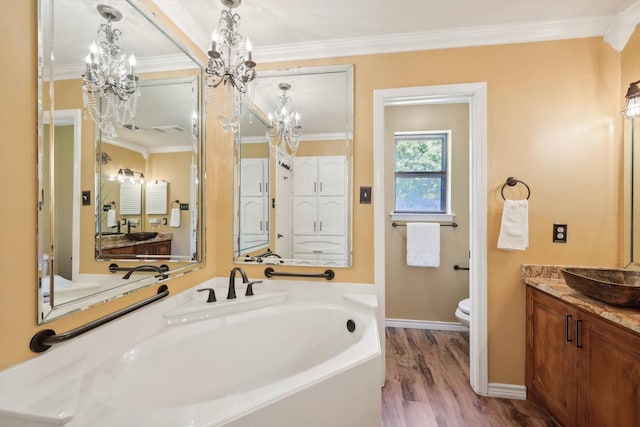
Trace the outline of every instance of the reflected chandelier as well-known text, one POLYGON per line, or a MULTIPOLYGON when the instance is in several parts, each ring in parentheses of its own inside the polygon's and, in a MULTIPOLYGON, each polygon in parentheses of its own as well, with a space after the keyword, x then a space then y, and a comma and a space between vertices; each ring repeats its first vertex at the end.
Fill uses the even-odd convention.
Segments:
POLYGON ((630 118, 636 118, 640 116, 640 80, 631 83, 629 87, 625 96, 625 105, 622 114, 625 119, 630 118))
POLYGON ((287 91, 291 89, 290 83, 279 83, 278 88, 283 91, 282 95, 277 97, 277 104, 275 112, 268 114, 269 124, 267 130, 267 137, 272 151, 277 162, 287 166, 291 166, 291 162, 298 150, 301 134, 300 116, 293 106, 291 97, 287 95, 287 91))
POLYGON ((85 110, 85 120, 87 112, 100 130, 111 136, 116 136, 115 128, 122 125, 127 121, 132 121, 136 113, 137 99, 140 95, 138 78, 135 74, 136 59, 132 53, 128 59, 128 68, 126 62, 126 57, 117 43, 122 35, 120 30, 112 27, 112 22, 119 22, 122 18, 122 13, 115 8, 105 5, 97 5, 98 12, 107 22, 100 25, 98 32, 98 37, 103 36, 98 45, 94 40, 89 47, 89 53, 85 59, 86 71, 82 76, 83 82, 83 98, 85 110))
POLYGON ((255 69, 256 64, 252 59, 251 44, 248 38, 244 38, 237 30, 240 22, 240 16, 232 11, 241 4, 241 0, 221 0, 222 4, 230 9, 223 11, 218 23, 219 27, 217 31, 213 31, 211 47, 208 53, 209 60, 206 70, 206 83, 217 111, 217 120, 224 130, 236 133, 244 110, 252 103, 256 73, 255 69), (222 85, 223 94, 216 95, 215 89, 222 85))

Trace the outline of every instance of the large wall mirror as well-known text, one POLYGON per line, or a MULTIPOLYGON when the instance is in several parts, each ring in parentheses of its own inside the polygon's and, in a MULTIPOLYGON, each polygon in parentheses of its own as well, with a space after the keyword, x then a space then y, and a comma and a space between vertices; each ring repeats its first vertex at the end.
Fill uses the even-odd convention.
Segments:
POLYGON ((178 41, 137 0, 38 0, 39 39, 38 162, 38 292, 39 324, 198 268, 204 259, 203 208, 203 65, 197 57, 178 41), (108 41, 120 49, 114 56, 126 59, 119 65, 107 64, 108 41), (114 80, 108 69, 123 69, 114 80), (113 108, 120 109, 115 118, 105 116, 113 108), (85 85, 90 74, 94 87, 85 85), (107 89, 102 93, 94 89, 100 85, 107 89), (130 271, 142 265, 154 267, 130 271))
POLYGON ((640 153, 637 140, 640 134, 640 120, 636 118, 624 119, 624 127, 623 127, 625 143, 624 165, 625 173, 625 194, 624 198, 625 206, 625 234, 624 238, 625 244, 625 266, 629 268, 636 269, 640 269, 640 153))
POLYGON ((236 137, 234 212, 234 255, 236 263, 254 263, 346 267, 351 266, 352 228, 353 70, 352 65, 332 66, 259 72, 255 89, 254 104, 245 114, 236 137), (293 158, 283 162, 278 158, 268 127, 273 126, 278 107, 278 98, 285 96, 295 106, 296 118, 300 133, 298 148, 293 158))

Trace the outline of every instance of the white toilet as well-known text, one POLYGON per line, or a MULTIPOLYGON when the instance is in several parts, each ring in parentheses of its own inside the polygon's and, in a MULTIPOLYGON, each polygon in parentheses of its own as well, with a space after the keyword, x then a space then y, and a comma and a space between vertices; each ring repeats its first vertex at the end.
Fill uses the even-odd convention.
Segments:
POLYGON ((467 298, 460 301, 456 310, 455 315, 458 320, 465 326, 469 327, 470 323, 471 303, 471 298, 467 298))

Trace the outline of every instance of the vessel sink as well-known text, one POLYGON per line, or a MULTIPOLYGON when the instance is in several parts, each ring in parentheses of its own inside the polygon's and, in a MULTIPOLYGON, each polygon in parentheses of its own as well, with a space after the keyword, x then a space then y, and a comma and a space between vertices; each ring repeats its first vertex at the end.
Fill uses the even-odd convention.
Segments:
POLYGON ((561 271, 565 279, 566 284, 571 288, 585 295, 611 305, 626 307, 640 307, 640 271, 636 271, 621 269, 579 268, 563 268, 561 271))
POLYGON ((125 234, 124 238, 128 240, 141 241, 148 240, 157 237, 158 233, 159 232, 137 232, 133 233, 129 233, 125 234))

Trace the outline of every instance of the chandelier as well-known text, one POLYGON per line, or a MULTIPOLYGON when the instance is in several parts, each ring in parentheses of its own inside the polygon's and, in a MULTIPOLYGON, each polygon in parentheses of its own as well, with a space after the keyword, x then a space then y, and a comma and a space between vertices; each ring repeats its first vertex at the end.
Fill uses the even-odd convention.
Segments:
POLYGON ((631 83, 625 96, 625 105, 622 114, 624 118, 636 118, 640 116, 640 81, 636 81, 631 83))
POLYGON ((282 95, 277 97, 277 105, 275 111, 268 114, 269 124, 267 130, 267 137, 272 151, 277 162, 282 165, 291 166, 291 162, 298 150, 301 134, 300 115, 293 107, 291 97, 287 95, 287 91, 291 89, 291 85, 287 83, 279 83, 278 88, 283 91, 282 95))
POLYGON ((241 0, 221 0, 222 4, 230 9, 223 11, 218 23, 219 27, 217 31, 213 31, 211 47, 208 53, 209 60, 206 70, 206 83, 217 113, 216 119, 225 132, 230 131, 236 133, 244 110, 251 105, 253 99, 254 81, 256 74, 255 68, 256 64, 252 59, 251 44, 248 38, 244 38, 237 30, 241 16, 231 10, 241 5, 241 0), (221 84, 223 93, 216 94, 216 90, 221 84))
POLYGON ((112 27, 112 22, 119 22, 122 18, 122 13, 115 8, 105 5, 97 5, 97 11, 107 22, 100 25, 98 36, 104 38, 98 42, 92 42, 89 48, 89 53, 85 59, 86 71, 82 76, 83 84, 83 98, 85 110, 85 120, 87 112, 98 128, 110 136, 116 136, 115 128, 122 125, 127 121, 132 121, 136 113, 137 99, 140 95, 138 78, 135 74, 136 61, 133 53, 127 60, 118 43, 122 33, 119 29, 112 27))

